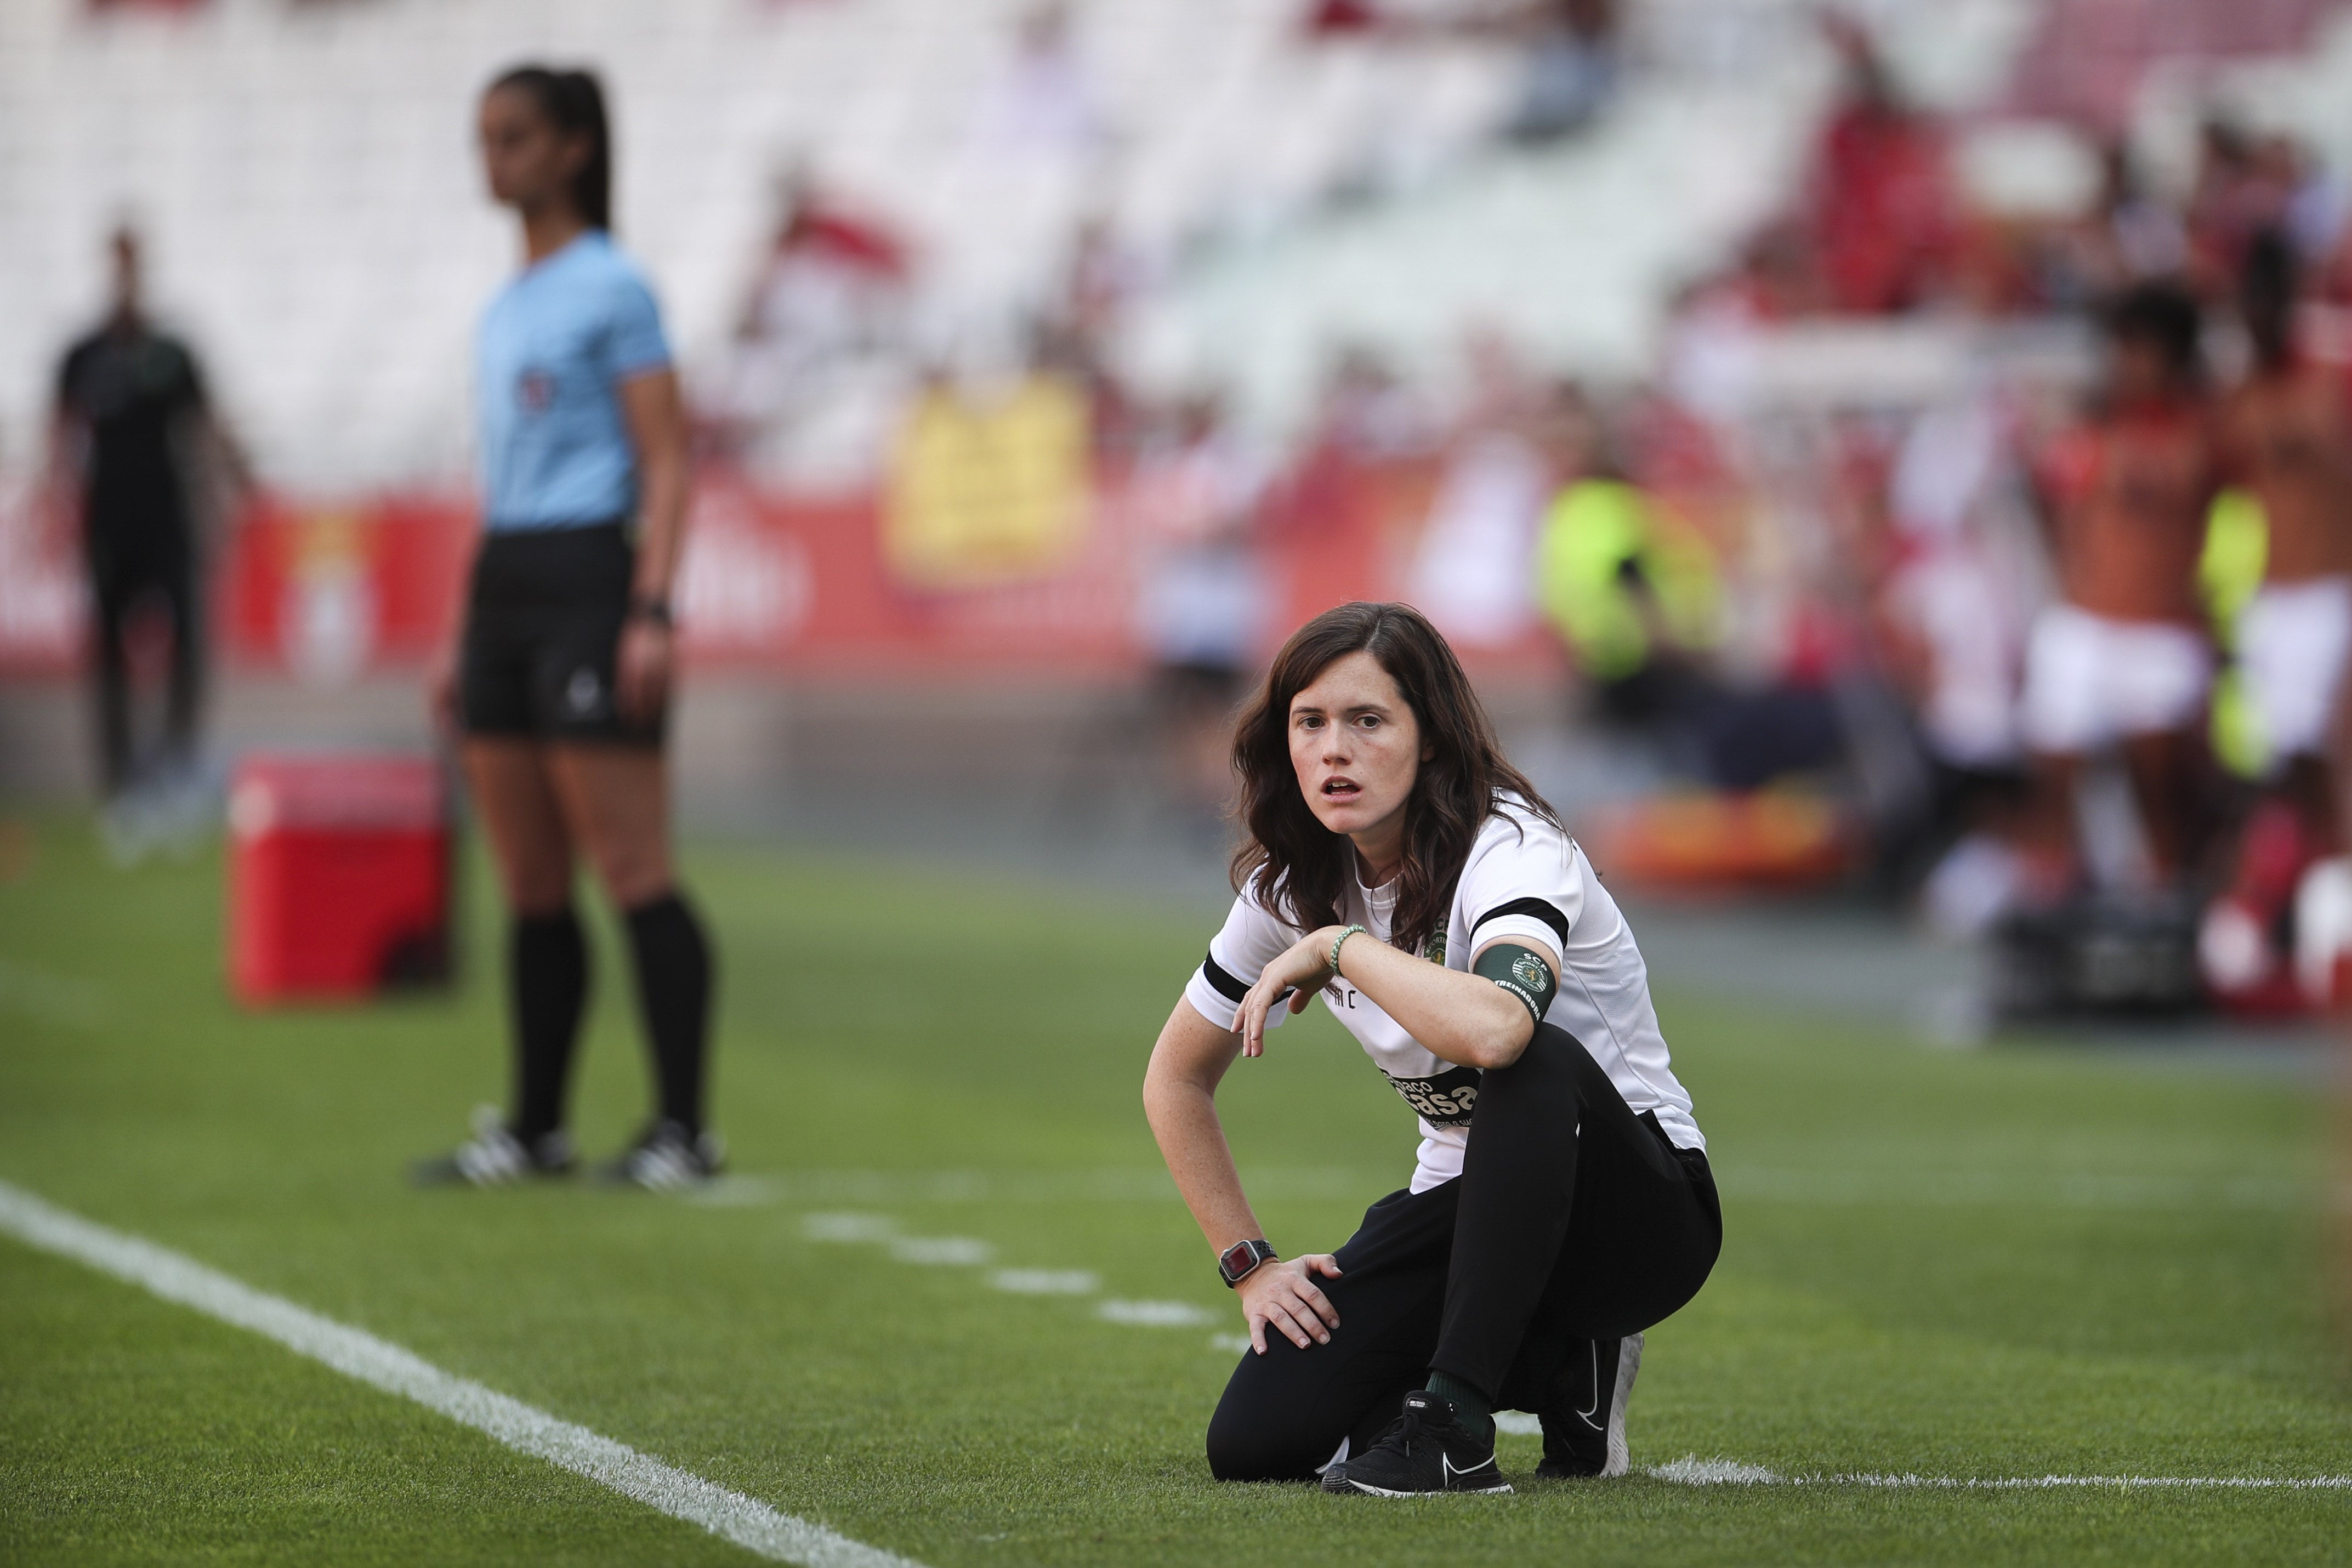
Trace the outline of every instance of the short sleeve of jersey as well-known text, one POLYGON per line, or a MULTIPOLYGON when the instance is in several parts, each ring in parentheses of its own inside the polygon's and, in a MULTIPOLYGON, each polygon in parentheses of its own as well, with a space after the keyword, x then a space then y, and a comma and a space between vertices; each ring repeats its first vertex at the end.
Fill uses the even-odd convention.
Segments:
POLYGON ((633 268, 623 272, 612 280, 609 306, 611 313, 604 342, 604 370, 615 381, 669 366, 671 357, 652 292, 633 268))
MULTIPOLYGON (((1224 924, 1213 939, 1207 954, 1188 983, 1184 996, 1204 1019, 1227 1031, 1234 1028, 1239 1005, 1270 962, 1297 942, 1301 934, 1265 911, 1248 889, 1237 897, 1224 924)), ((1276 1027, 1289 1016, 1287 1007, 1276 1006, 1268 1013, 1267 1027, 1276 1027)))
POLYGON ((1512 936, 1528 938, 1564 958, 1571 931, 1582 913, 1584 880, 1576 846, 1562 830, 1536 816, 1506 808, 1490 817, 1465 867, 1459 887, 1459 902, 1473 953, 1490 942, 1512 936))

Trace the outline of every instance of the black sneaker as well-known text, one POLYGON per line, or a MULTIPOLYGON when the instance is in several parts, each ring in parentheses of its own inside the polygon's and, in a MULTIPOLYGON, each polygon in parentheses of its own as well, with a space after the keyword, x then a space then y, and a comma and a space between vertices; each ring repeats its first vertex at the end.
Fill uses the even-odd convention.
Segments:
POLYGON ((478 1106, 473 1113, 474 1136, 448 1154, 415 1162, 411 1168, 412 1180, 418 1185, 469 1184, 485 1187, 511 1184, 536 1176, 568 1174, 574 1163, 574 1152, 569 1135, 559 1129, 525 1142, 507 1127, 496 1107, 478 1106))
POLYGON ((629 1151, 600 1168, 599 1180, 614 1184, 633 1184, 655 1192, 680 1192, 700 1187, 719 1171, 724 1156, 724 1143, 715 1132, 692 1133, 680 1123, 667 1120, 656 1122, 629 1151))
POLYGON ((1638 1333, 1618 1341, 1590 1341, 1590 1355, 1572 1355, 1554 1384, 1554 1400, 1539 1414, 1544 1436, 1544 1458, 1537 1472, 1539 1479, 1613 1478, 1628 1474, 1631 1460, 1625 1434, 1626 1407, 1641 1361, 1644 1336, 1638 1333))
POLYGON ((1462 1423, 1449 1401, 1423 1390, 1406 1394, 1401 1415, 1370 1448, 1325 1470, 1322 1489, 1334 1493, 1357 1492, 1392 1497, 1444 1492, 1506 1493, 1513 1490, 1497 1468, 1491 1428, 1482 1436, 1462 1423))

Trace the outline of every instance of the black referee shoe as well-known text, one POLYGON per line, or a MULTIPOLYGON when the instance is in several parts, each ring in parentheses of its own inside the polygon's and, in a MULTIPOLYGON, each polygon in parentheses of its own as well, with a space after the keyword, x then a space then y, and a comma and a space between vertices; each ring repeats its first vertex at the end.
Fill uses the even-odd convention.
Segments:
POLYGON ((575 1158, 570 1136, 559 1128, 525 1142, 509 1129, 496 1107, 481 1106, 473 1112, 474 1136, 447 1155, 415 1162, 411 1167, 412 1180, 420 1186, 467 1184, 482 1187, 507 1185, 533 1177, 568 1174, 575 1158))
POLYGON ((724 1161, 724 1144, 717 1133, 709 1131, 694 1132, 677 1121, 665 1120, 656 1122, 631 1149, 599 1169, 598 1179, 606 1184, 633 1184, 650 1191, 670 1193, 689 1191, 701 1186, 718 1173, 724 1161))
POLYGON ((1553 1385, 1553 1402, 1539 1414, 1544 1435, 1543 1459, 1537 1472, 1539 1479, 1613 1478, 1628 1474, 1631 1460, 1625 1433, 1626 1407, 1641 1360, 1644 1336, 1638 1333, 1618 1341, 1590 1341, 1590 1354, 1573 1354, 1553 1385))
POLYGON ((1499 1475, 1491 1430, 1482 1437, 1460 1420, 1450 1402, 1425 1390, 1406 1394, 1401 1416, 1369 1450, 1328 1468, 1321 1483, 1324 1490, 1336 1493, 1357 1492, 1392 1497, 1444 1492, 1506 1493, 1513 1489, 1499 1475))

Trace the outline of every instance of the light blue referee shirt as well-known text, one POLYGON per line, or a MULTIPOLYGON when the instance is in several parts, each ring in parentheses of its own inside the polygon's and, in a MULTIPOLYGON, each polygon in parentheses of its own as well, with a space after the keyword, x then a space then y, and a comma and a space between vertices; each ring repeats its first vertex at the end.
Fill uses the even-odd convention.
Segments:
POLYGON ((602 230, 592 229, 521 273, 494 298, 482 319, 478 338, 478 392, 485 526, 491 531, 545 530, 611 521, 631 512, 636 500, 636 466, 619 399, 621 382, 670 365, 670 357, 653 296, 641 273, 602 230))

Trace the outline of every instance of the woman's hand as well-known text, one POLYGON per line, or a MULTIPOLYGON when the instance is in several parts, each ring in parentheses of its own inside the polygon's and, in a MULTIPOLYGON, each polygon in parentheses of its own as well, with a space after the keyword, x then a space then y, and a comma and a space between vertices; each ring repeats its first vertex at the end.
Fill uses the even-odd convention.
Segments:
POLYGON ((1307 1255, 1296 1259, 1263 1263, 1235 1287, 1243 1303, 1254 1352, 1265 1354, 1268 1326, 1284 1334, 1303 1350, 1312 1343, 1328 1343, 1340 1319, 1328 1299, 1311 1280, 1315 1273, 1337 1279, 1343 1273, 1331 1255, 1307 1255))
POLYGON ((1263 1055, 1266 1017, 1286 990, 1292 991, 1288 1005, 1293 1015, 1305 1011, 1316 992, 1331 977, 1328 965, 1331 943, 1341 928, 1334 927, 1310 932, 1269 963, 1240 1004, 1234 1022, 1234 1031, 1243 1037, 1242 1056, 1254 1058, 1263 1055))
POLYGON ((624 626, 615 660, 615 699, 621 716, 632 723, 646 723, 660 713, 667 703, 673 672, 674 636, 671 627, 648 616, 632 615, 624 626))

